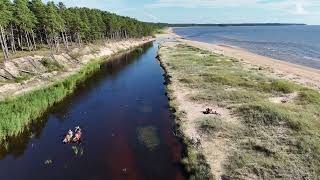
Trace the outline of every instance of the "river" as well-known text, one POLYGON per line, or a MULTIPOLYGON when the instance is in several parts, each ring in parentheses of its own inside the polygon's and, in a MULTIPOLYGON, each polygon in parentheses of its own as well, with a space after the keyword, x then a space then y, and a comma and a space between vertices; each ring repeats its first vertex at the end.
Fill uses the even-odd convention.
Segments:
POLYGON ((172 133, 174 124, 168 105, 168 100, 165 94, 163 71, 155 58, 159 44, 155 42, 144 45, 142 53, 132 52, 116 57, 102 65, 100 70, 89 77, 79 85, 75 93, 48 110, 42 117, 32 123, 23 133, 16 137, 11 137, 0 146, 0 180, 54 180, 71 179, 84 180, 129 179, 187 179, 179 165, 183 148, 180 142, 172 133), (72 129, 79 125, 83 130, 83 139, 81 144, 63 144, 62 140, 68 129, 72 129))

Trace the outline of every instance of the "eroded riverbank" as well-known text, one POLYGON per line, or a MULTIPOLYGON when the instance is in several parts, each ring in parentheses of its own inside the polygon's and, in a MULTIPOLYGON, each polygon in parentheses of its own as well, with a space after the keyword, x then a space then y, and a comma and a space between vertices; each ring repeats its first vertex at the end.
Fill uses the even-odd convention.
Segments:
POLYGON ((16 96, 33 90, 52 85, 52 82, 60 80, 76 73, 84 66, 100 58, 104 59, 115 55, 122 52, 139 46, 146 43, 155 40, 151 38, 144 38, 140 39, 130 39, 118 41, 112 41, 92 44, 79 48, 75 48, 68 52, 62 52, 59 54, 55 54, 51 55, 49 51, 46 55, 34 53, 37 55, 18 58, 5 62, 0 69, 0 100, 13 96, 16 96))
POLYGON ((99 70, 94 73, 85 81, 79 84, 74 93, 53 107, 42 117, 28 126, 19 136, 8 138, 5 144, 1 145, 0 179, 35 179, 68 179, 72 178, 83 179, 187 179, 181 169, 180 164, 182 149, 181 145, 174 135, 172 127, 174 123, 169 109, 164 84, 163 71, 155 59, 157 51, 157 43, 144 46, 143 53, 134 52, 115 58, 107 63, 102 64, 99 70), (83 143, 79 145, 65 145, 61 143, 64 133, 79 124, 83 130, 83 143))
POLYGON ((105 46, 96 47, 97 49, 95 54, 86 54, 92 52, 84 49, 89 49, 86 47, 78 53, 77 57, 66 54, 54 55, 51 59, 47 57, 34 57, 37 59, 33 59, 30 57, 22 58, 6 62, 5 66, 2 70, 10 74, 16 74, 11 76, 14 78, 23 77, 23 73, 22 68, 26 69, 34 74, 28 76, 28 79, 18 83, 7 81, 0 87, 1 91, 1 97, 6 99, 0 102, 0 115, 1 119, 0 126, 0 139, 5 140, 7 136, 13 136, 18 134, 33 120, 40 116, 50 107, 72 93, 76 89, 77 85, 91 74, 99 69, 101 64, 117 54, 125 51, 129 51, 150 41, 151 40, 140 40, 136 41, 128 40, 127 41, 110 43, 105 46), (23 63, 16 63, 20 61, 26 61, 23 63))

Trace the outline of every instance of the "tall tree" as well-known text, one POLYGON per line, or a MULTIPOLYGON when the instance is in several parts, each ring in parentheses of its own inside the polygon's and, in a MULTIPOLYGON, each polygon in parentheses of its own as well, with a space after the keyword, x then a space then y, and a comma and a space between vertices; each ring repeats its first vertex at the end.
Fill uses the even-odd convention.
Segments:
MULTIPOLYGON (((81 44, 82 39, 81 36, 81 32, 83 29, 84 25, 83 25, 84 23, 82 22, 78 8, 70 8, 68 10, 70 14, 66 21, 68 22, 69 30, 72 35, 71 35, 74 40, 74 42, 79 43, 77 44, 81 47, 82 42, 81 44)), ((87 26, 86 28, 88 28, 87 26)))
POLYGON ((47 11, 45 21, 44 23, 48 39, 49 46, 51 50, 55 49, 58 53, 59 51, 59 36, 60 32, 62 32, 65 26, 64 25, 64 21, 61 17, 58 12, 58 8, 56 6, 53 2, 48 2, 47 7, 47 11))
POLYGON ((40 0, 0 0, 0 47, 3 52, 3 56, 6 61, 9 57, 9 49, 14 53, 19 50, 25 50, 25 46, 30 50, 36 50, 38 44, 48 45, 52 53, 60 49, 59 42, 63 42, 65 51, 69 49, 69 43, 74 43, 80 46, 85 43, 93 43, 98 40, 103 40, 107 38, 115 39, 132 38, 140 37, 150 35, 155 29, 159 27, 157 24, 145 23, 132 18, 120 16, 104 11, 96 9, 84 8, 68 8, 62 3, 56 4, 50 0, 46 5, 40 0))
MULTIPOLYGON (((35 43, 34 34, 33 30, 34 30, 36 26, 37 20, 35 16, 28 6, 28 0, 14 0, 15 9, 14 14, 15 20, 16 25, 19 27, 20 33, 20 38, 23 43, 23 35, 24 33, 24 38, 30 51, 33 50, 35 50, 35 43), (32 43, 31 38, 31 36, 33 41, 32 43)), ((22 42, 21 44, 21 48, 23 46, 22 42)))
POLYGON ((37 38, 40 42, 41 44, 45 43, 43 42, 44 40, 43 36, 45 33, 45 29, 44 24, 45 26, 46 10, 46 5, 40 0, 32 0, 31 3, 30 8, 34 14, 37 20, 36 26, 37 38))
POLYGON ((4 58, 6 61, 9 57, 9 53, 7 44, 7 40, 4 32, 4 28, 6 28, 9 24, 12 19, 12 12, 10 11, 11 7, 10 9, 11 4, 9 0, 1 0, 0 3, 0 42, 4 57, 4 58))
POLYGON ((59 2, 58 4, 59 14, 62 19, 64 23, 64 28, 61 28, 61 34, 64 45, 65 46, 68 51, 69 49, 69 36, 67 35, 67 31, 69 31, 69 29, 70 25, 68 20, 72 14, 70 12, 62 2, 59 2))

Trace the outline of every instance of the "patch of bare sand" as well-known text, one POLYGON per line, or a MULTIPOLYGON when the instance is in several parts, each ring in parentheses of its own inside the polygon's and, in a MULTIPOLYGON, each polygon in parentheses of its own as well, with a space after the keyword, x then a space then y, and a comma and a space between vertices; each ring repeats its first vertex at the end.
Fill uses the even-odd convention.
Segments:
POLYGON ((215 179, 221 179, 221 177, 225 172, 224 167, 227 161, 228 156, 232 146, 231 142, 228 136, 228 132, 221 131, 216 134, 212 136, 207 136, 200 132, 197 126, 197 121, 198 119, 210 116, 219 116, 225 123, 232 124, 239 124, 236 118, 232 116, 228 109, 219 107, 215 104, 201 103, 192 101, 189 97, 196 94, 196 91, 190 89, 186 87, 173 77, 172 82, 174 94, 179 105, 179 111, 183 111, 186 112, 186 117, 183 124, 184 130, 185 135, 192 139, 196 140, 199 139, 201 144, 200 147, 203 153, 207 160, 207 163, 210 165, 211 171, 215 179), (206 115, 202 112, 208 107, 213 109, 213 111, 216 111, 218 115, 206 115))
MULTIPOLYGON (((230 111, 226 108, 220 107, 216 104, 205 103, 192 101, 190 97, 197 94, 197 91, 189 88, 180 82, 174 74, 172 74, 167 66, 166 61, 160 57, 160 61, 162 61, 164 68, 168 70, 170 75, 172 76, 171 81, 172 81, 173 95, 178 103, 178 110, 186 113, 186 117, 183 118, 183 125, 182 123, 184 134, 195 142, 200 141, 200 148, 203 154, 206 158, 207 162, 210 166, 211 172, 216 179, 220 179, 226 173, 224 168, 227 162, 229 154, 232 152, 233 146, 228 131, 222 129, 212 135, 203 134, 199 129, 197 121, 205 117, 211 117, 217 116, 225 122, 222 123, 237 127, 240 126, 240 121, 238 121, 236 117, 232 115, 230 111), (207 115, 203 113, 206 109, 206 108, 210 108, 217 113, 215 114, 211 114, 207 115)), ((169 48, 175 48, 178 42, 165 42, 160 45, 160 47, 169 48)))
POLYGON ((288 103, 294 100, 294 97, 295 99, 298 95, 298 93, 296 92, 288 94, 278 97, 273 97, 269 98, 269 101, 277 104, 281 104, 281 103, 283 104, 288 103))

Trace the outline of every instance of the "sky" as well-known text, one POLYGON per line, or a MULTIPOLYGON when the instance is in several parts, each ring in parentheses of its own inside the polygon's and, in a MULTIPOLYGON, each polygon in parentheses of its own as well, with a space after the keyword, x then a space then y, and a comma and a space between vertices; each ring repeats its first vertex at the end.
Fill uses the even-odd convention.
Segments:
POLYGON ((269 23, 273 22, 280 23, 298 23, 315 24, 320 25, 320 0, 54 0, 56 3, 60 1, 64 3, 69 7, 74 6, 95 8, 112 12, 120 15, 133 17, 142 21, 172 23, 269 23))

